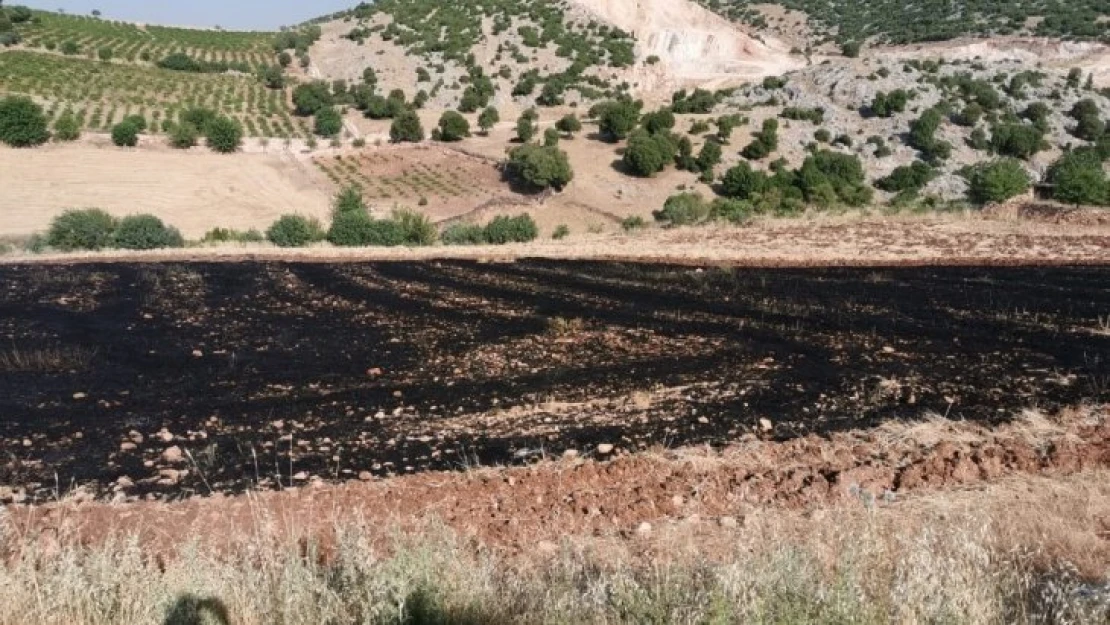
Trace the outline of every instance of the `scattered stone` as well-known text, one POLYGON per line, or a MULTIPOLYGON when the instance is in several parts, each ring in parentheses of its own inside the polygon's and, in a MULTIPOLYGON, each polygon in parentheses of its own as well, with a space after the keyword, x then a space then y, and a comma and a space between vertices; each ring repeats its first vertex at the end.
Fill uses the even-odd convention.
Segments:
POLYGON ((157 435, 159 439, 163 442, 167 443, 172 442, 175 438, 173 434, 166 429, 163 428, 157 435))
POLYGON ((608 455, 612 453, 615 449, 614 445, 604 443, 597 446, 597 453, 600 455, 608 455))
POLYGON ((563 458, 568 460, 575 459, 579 456, 579 451, 575 449, 568 449, 563 452, 563 458))
POLYGON ((636 531, 638 536, 646 538, 651 535, 653 529, 650 523, 644 522, 639 525, 636 531))
POLYGON ((720 526, 726 528, 730 529, 734 529, 738 527, 738 522, 736 518, 731 516, 724 516, 719 519, 720 526))
POLYGON ((81 400, 87 398, 87 394, 82 392, 77 392, 72 395, 74 400, 81 400))
POLYGON ((297 473, 293 477, 293 481, 305 481, 309 479, 309 476, 307 472, 302 471, 297 473))
POLYGON ((137 431, 133 430, 129 432, 128 436, 133 443, 137 444, 142 444, 145 440, 143 435, 137 431))
POLYGON ((131 452, 137 450, 137 445, 132 442, 125 442, 120 445, 120 452, 131 452))
POLYGON ((376 368, 371 368, 367 370, 367 375, 371 377, 377 377, 383 375, 382 369, 375 367, 376 368))
POLYGON ((759 421, 760 428, 765 432, 771 432, 774 428, 772 421, 766 418, 761 418, 759 421))
POLYGON ((894 347, 890 346, 884 346, 882 349, 883 353, 888 354, 892 354, 896 351, 894 347))
POLYGON ((130 477, 125 475, 117 479, 116 482, 117 487, 122 488, 130 488, 134 486, 134 481, 130 477))
POLYGON ((371 481, 373 478, 373 474, 368 471, 361 471, 358 476, 359 480, 364 481, 371 481))
POLYGON ((22 445, 25 447, 31 447, 33 446, 33 442, 32 440, 28 438, 24 438, 22 441, 22 445))
POLYGON ((545 555, 553 555, 559 552, 559 546, 553 542, 544 540, 545 541, 539 541, 536 545, 538 552, 545 555))
POLYGON ((201 350, 193 350, 191 355, 195 358, 201 358, 205 355, 204 354, 201 350))
POLYGON ((705 425, 709 424, 710 422, 708 418, 703 416, 698 418, 698 423, 705 425))
POLYGON ((161 456, 164 461, 170 463, 177 463, 182 462, 184 458, 184 454, 181 448, 177 446, 173 446, 166 449, 161 456))

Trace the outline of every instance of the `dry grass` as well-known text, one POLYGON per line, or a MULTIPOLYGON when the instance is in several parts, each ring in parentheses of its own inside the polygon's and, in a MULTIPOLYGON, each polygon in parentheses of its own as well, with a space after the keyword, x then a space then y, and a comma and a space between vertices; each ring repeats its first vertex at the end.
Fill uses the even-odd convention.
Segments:
POLYGON ((653 531, 625 539, 567 538, 561 545, 541 544, 527 556, 510 557, 477 547, 433 523, 414 535, 396 534, 382 546, 382 529, 350 521, 338 529, 336 545, 318 549, 305 539, 276 539, 269 529, 279 521, 259 508, 254 531, 220 552, 187 540, 175 557, 156 556, 125 534, 110 542, 86 547, 59 535, 23 536, 5 522, 0 545, 6 564, 0 571, 0 623, 198 623, 219 621, 189 620, 199 611, 225 612, 233 623, 824 623, 1105 623, 1110 616, 1110 589, 1079 575, 1066 561, 1099 540, 1098 520, 1110 519, 1110 473, 1101 472, 1064 479, 1021 478, 980 490, 935 495, 882 508, 863 505, 815 510, 802 515, 770 509, 732 523, 665 522, 653 531))
POLYGON ((0 372, 9 373, 51 373, 86 370, 95 356, 97 351, 78 346, 61 346, 41 348, 19 348, 14 346, 0 351, 0 372))

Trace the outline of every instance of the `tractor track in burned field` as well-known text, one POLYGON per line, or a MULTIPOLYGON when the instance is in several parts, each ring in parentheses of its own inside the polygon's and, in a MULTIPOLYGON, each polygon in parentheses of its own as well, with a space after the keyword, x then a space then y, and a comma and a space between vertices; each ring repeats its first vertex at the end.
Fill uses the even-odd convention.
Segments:
POLYGON ((5 500, 41 501, 79 484, 102 496, 165 498, 466 468, 527 463, 566 452, 611 457, 654 447, 725 446, 749 436, 785 441, 937 415, 993 427, 1031 407, 1046 411, 1106 400, 1110 392, 1110 267, 723 269, 640 264, 532 260, 500 264, 444 260, 431 262, 309 263, 164 263, 0 266, 0 482, 5 500))

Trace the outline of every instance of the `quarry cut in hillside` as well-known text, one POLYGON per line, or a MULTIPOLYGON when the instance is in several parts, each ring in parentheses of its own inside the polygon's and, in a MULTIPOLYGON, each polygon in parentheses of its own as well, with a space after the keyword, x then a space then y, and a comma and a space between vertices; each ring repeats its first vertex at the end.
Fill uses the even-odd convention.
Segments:
POLYGON ((805 66, 802 57, 792 57, 784 43, 770 39, 758 40, 724 18, 688 0, 570 0, 570 5, 633 34, 637 41, 638 56, 642 59, 655 55, 661 59, 662 71, 656 70, 656 77, 641 87, 688 86, 726 87, 772 75, 777 75, 805 66))

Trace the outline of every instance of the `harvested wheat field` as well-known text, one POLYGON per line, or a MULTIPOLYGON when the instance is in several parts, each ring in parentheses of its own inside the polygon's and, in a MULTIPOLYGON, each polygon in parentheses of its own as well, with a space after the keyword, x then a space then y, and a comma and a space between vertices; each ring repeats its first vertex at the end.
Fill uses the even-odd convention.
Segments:
POLYGON ((179 228, 186 237, 198 238, 212 228, 264 229, 283 213, 296 213, 323 218, 329 214, 330 192, 323 178, 290 155, 279 153, 277 147, 272 154, 255 153, 227 156, 204 152, 183 152, 157 148, 125 151, 91 144, 76 146, 54 146, 32 151, 0 148, 0 171, 4 171, 5 189, 0 201, 0 236, 26 236, 48 229, 51 219, 66 209, 97 207, 119 216, 148 212, 179 228))

